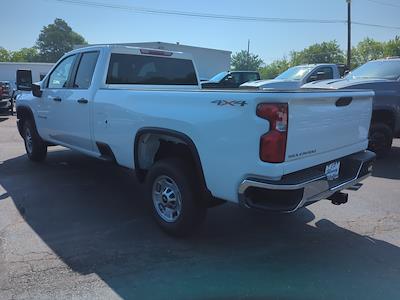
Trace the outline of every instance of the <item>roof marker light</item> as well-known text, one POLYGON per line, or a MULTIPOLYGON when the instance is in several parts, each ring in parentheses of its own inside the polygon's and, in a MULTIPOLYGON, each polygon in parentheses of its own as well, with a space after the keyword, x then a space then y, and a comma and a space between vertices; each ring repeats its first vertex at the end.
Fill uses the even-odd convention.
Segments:
POLYGON ((141 54, 153 55, 160 56, 172 56, 173 54, 173 52, 160 50, 148 49, 140 49, 141 54))

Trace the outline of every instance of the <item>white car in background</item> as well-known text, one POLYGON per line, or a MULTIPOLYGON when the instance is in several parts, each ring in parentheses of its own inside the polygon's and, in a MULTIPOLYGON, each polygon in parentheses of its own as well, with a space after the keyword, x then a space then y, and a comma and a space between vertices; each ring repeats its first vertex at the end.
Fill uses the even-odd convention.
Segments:
POLYGON ((287 90, 293 90, 298 89, 304 84, 316 81, 328 79, 336 79, 340 78, 344 75, 345 69, 345 65, 331 64, 310 64, 308 65, 301 65, 292 67, 276 77, 275 79, 265 80, 261 80, 250 82, 245 83, 240 86, 242 88, 257 88, 262 89, 266 88, 270 89, 287 90))

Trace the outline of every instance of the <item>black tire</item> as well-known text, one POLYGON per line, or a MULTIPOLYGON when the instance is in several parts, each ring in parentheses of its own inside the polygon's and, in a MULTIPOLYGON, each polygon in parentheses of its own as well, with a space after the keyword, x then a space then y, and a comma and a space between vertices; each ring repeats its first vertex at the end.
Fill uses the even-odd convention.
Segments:
POLYGON ((163 230, 169 234, 180 237, 187 236, 193 233, 205 219, 207 209, 207 205, 202 199, 201 193, 192 170, 190 170, 183 160, 176 158, 168 158, 156 162, 149 171, 146 180, 146 187, 149 204, 151 205, 152 214, 156 221, 163 230), (168 195, 172 200, 164 203, 168 198, 163 194, 171 191, 164 189, 163 183, 161 185, 162 180, 166 181, 173 192, 171 197, 168 195), (176 220, 166 220, 166 213, 162 213, 163 205, 165 211, 168 206, 177 211, 173 214, 171 214, 171 218, 176 220), (176 208, 180 202, 180 210, 176 208), (173 204, 175 198, 175 208, 173 204), (157 205, 157 200, 160 203, 157 205))
POLYGON ((369 144, 368 148, 372 151, 376 153, 378 157, 382 157, 386 155, 391 150, 393 139, 393 133, 389 126, 385 124, 381 123, 372 124, 369 133, 369 144))
POLYGON ((30 160, 37 162, 43 161, 46 157, 47 153, 47 146, 45 142, 41 138, 37 132, 36 128, 32 120, 29 119, 24 121, 23 126, 23 137, 25 145, 26 152, 30 160))

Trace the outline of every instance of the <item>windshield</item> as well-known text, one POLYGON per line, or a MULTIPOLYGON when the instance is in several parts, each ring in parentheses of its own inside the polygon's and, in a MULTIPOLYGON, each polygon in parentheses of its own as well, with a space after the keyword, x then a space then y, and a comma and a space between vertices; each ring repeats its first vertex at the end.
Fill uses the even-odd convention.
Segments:
POLYGON ((384 61, 370 61, 351 72, 346 78, 354 79, 361 78, 369 78, 380 79, 397 80, 400 76, 400 60, 386 60, 384 61))
POLYGON ((222 80, 227 74, 226 70, 225 72, 218 73, 218 74, 212 77, 209 81, 216 82, 218 82, 222 80))
POLYGON ((296 67, 292 67, 287 70, 281 74, 276 77, 275 79, 295 80, 300 80, 306 76, 313 68, 313 67, 298 66, 296 67))

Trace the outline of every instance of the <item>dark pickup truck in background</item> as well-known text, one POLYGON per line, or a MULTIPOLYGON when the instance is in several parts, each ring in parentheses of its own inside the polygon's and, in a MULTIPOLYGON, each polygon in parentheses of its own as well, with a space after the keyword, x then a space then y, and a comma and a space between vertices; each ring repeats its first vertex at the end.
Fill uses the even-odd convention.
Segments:
POLYGON ((326 80, 303 85, 303 88, 345 89, 364 89, 373 90, 375 93, 373 104, 373 111, 369 136, 369 148, 382 157, 389 152, 392 146, 393 138, 400 138, 400 58, 388 58, 368 62, 348 74, 344 79, 334 80, 326 80))
POLYGON ((211 88, 209 89, 216 88, 238 88, 242 84, 246 82, 260 80, 260 76, 259 72, 253 71, 226 71, 217 74, 208 81, 201 82, 201 87, 204 88, 211 88))

